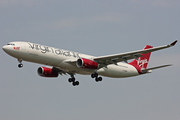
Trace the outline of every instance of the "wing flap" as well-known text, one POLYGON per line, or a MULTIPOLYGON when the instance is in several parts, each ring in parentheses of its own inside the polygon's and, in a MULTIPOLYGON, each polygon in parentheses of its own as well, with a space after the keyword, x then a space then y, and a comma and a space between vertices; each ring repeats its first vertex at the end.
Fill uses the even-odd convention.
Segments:
POLYGON ((57 71, 60 75, 64 75, 62 74, 67 75, 67 72, 62 70, 61 69, 57 67, 53 67, 53 69, 57 71))

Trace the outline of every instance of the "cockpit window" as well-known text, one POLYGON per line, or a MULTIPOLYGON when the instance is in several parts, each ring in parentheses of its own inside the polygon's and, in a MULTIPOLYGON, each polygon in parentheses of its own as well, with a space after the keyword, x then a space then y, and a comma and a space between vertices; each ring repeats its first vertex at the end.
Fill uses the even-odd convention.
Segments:
POLYGON ((9 43, 6 45, 10 45, 15 46, 15 44, 9 43))

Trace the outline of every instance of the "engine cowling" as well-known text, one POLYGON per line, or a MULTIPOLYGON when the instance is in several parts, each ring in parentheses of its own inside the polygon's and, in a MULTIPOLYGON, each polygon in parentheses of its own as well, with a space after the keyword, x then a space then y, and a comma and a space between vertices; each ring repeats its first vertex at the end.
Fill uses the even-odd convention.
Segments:
POLYGON ((59 75, 57 71, 53 69, 45 67, 39 67, 37 71, 39 76, 46 77, 58 77, 58 75, 59 75))
POLYGON ((97 69, 98 67, 98 63, 95 62, 95 61, 83 58, 79 58, 81 59, 78 59, 76 63, 77 67, 81 68, 90 69, 97 69))

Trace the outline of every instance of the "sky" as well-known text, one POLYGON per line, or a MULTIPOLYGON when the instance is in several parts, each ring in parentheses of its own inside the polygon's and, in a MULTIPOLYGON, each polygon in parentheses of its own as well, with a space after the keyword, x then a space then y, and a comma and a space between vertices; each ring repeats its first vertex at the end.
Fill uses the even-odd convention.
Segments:
MULTIPOLYGON (((179 62, 180 56, 180 42, 173 47, 152 53, 148 67, 152 67, 167 64, 173 64, 173 66, 156 70, 149 74, 127 78, 111 78, 103 77, 103 81, 98 83, 88 75, 75 75, 76 79, 80 82, 80 85, 75 87, 68 83, 69 76, 60 76, 57 78, 45 78, 38 76, 37 69, 43 65, 23 61, 24 68, 18 69, 18 61, 5 53, 1 48, 0 53, 0 110, 0 120, 80 120, 159 120, 180 120, 180 83, 179 76, 180 66, 179 62)), ((0 46, 2 47, 9 42, 14 41, 27 41, 40 44, 87 54, 95 56, 101 56, 127 52, 143 49, 147 44, 155 47, 169 44, 175 40, 179 40, 180 36, 179 32, 180 30, 180 1, 178 0, 94 0, 4 0, 0 0, 0 46)))

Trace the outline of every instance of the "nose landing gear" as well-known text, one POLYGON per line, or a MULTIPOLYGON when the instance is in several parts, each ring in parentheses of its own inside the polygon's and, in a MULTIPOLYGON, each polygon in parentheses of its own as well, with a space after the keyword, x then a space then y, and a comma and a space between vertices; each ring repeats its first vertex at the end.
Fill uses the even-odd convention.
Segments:
POLYGON ((23 59, 18 59, 18 60, 20 64, 18 64, 18 67, 21 68, 23 67, 22 60, 23 59))
POLYGON ((21 68, 23 67, 23 64, 18 64, 18 67, 21 68))

